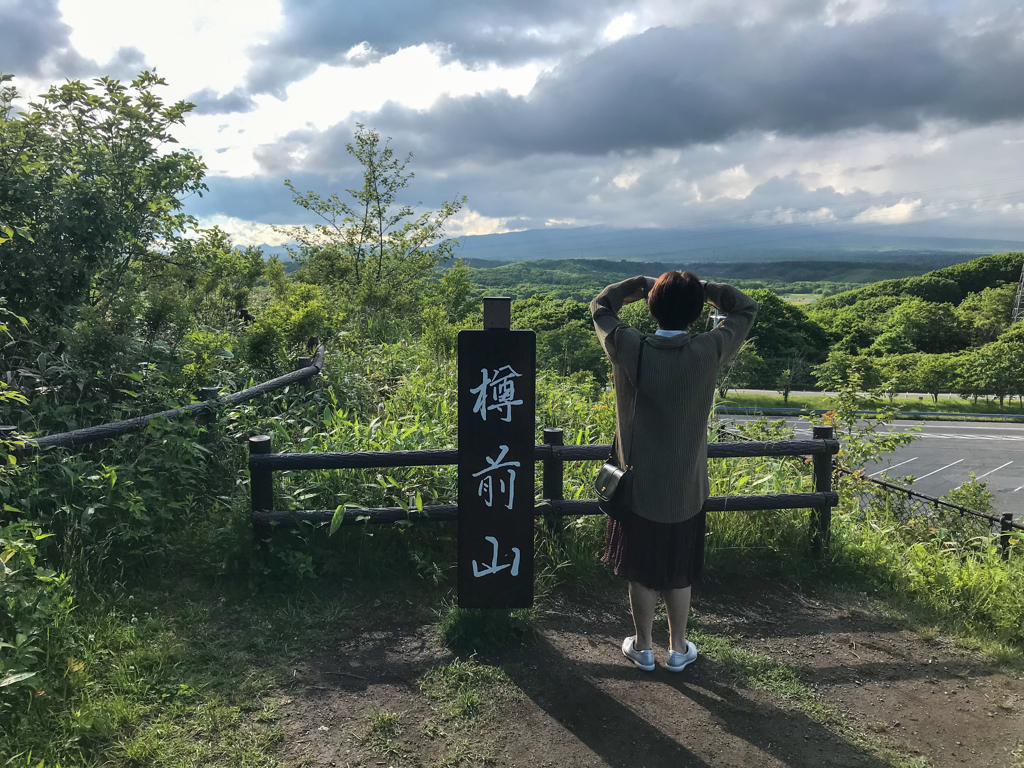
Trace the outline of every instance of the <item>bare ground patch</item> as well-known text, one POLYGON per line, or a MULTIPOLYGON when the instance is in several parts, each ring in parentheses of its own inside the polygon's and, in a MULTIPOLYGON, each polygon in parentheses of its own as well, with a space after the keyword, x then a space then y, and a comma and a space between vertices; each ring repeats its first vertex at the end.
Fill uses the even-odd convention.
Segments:
POLYGON ((384 616, 357 637, 315 651, 280 697, 278 711, 284 736, 280 756, 287 765, 322 766, 865 766, 1011 766, 1024 728, 1024 684, 1018 674, 933 634, 922 637, 871 613, 855 600, 797 595, 778 587, 746 584, 709 589, 697 600, 697 625, 712 650, 682 674, 641 672, 623 659, 617 647, 631 628, 625 594, 614 593, 598 599, 564 595, 548 603, 537 639, 512 649, 460 660, 438 644, 430 624, 391 624, 384 616), (760 677, 743 670, 747 661, 760 677))

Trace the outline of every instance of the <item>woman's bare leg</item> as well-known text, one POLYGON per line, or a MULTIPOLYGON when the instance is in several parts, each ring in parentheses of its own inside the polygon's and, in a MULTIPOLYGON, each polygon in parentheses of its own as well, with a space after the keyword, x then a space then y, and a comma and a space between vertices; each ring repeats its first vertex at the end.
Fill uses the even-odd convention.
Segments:
POLYGON ((691 587, 681 589, 663 590, 661 594, 667 610, 670 634, 670 650, 686 654, 686 632, 691 600, 691 587))
POLYGON ((629 598, 636 631, 635 646, 637 650, 647 650, 652 649, 652 633, 653 621, 657 603, 657 592, 648 588, 637 582, 629 581, 629 598))

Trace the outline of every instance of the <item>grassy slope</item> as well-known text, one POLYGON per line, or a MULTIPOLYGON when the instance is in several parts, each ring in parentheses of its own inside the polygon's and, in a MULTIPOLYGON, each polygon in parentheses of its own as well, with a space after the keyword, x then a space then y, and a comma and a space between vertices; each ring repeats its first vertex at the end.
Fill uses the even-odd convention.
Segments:
MULTIPOLYGON (((1009 403, 1000 408, 998 400, 993 398, 979 398, 977 404, 968 399, 941 399, 936 405, 929 396, 921 400, 914 398, 896 398, 892 401, 891 406, 903 411, 914 412, 931 411, 941 413, 1024 414, 1024 410, 1019 402, 1009 403)), ((787 404, 781 395, 770 394, 731 392, 724 400, 719 399, 719 404, 742 407, 827 409, 830 403, 829 398, 822 396, 799 396, 791 395, 787 404)), ((887 398, 876 401, 876 407, 891 407, 887 398)))

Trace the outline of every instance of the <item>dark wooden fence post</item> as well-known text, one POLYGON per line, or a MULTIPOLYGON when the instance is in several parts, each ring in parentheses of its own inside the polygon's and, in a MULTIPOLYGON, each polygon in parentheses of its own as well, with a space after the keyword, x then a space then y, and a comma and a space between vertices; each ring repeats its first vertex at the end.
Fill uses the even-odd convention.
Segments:
MULTIPOLYGON (((217 401, 219 393, 219 387, 211 386, 201 387, 199 391, 199 399, 204 402, 217 401)), ((203 421, 209 426, 216 422, 216 413, 215 406, 212 406, 203 412, 203 421)))
MULTIPOLYGON (((822 559, 827 555, 829 544, 832 507, 819 507, 812 512, 811 520, 811 533, 812 553, 816 559, 822 559)), ((832 491, 832 456, 828 453, 815 453, 813 457, 813 464, 815 485, 814 490, 818 493, 827 493, 832 491)), ((813 439, 820 439, 824 440, 833 438, 833 426, 814 426, 812 433, 813 439)))
POLYGON ((1010 542, 1012 529, 1013 517, 1012 513, 1005 513, 1001 515, 1000 524, 1000 545, 1001 555, 1003 560, 1008 560, 1010 552, 1010 542))
MULTIPOLYGON (((297 359, 296 366, 296 371, 311 366, 313 361, 312 357, 302 356, 297 359)), ((308 378, 302 384, 302 388, 308 391, 312 388, 312 379, 308 378)))
MULTIPOLYGON (((273 477, 272 470, 259 467, 250 469, 251 511, 271 511, 273 507, 273 477)), ((249 437, 249 454, 272 454, 272 440, 270 436, 264 435, 249 437)), ((257 524, 253 519, 253 529, 254 541, 263 551, 265 560, 269 555, 267 548, 267 540, 269 536, 269 526, 257 524)))
MULTIPOLYGON (((552 458, 543 460, 542 475, 542 489, 543 497, 552 502, 564 500, 564 460, 552 458)), ((544 517, 548 532, 560 540, 564 530, 564 519, 560 516, 553 515, 553 511, 544 517)), ((564 436, 562 428, 554 427, 545 427, 543 431, 543 442, 547 445, 559 446, 563 445, 564 436)))

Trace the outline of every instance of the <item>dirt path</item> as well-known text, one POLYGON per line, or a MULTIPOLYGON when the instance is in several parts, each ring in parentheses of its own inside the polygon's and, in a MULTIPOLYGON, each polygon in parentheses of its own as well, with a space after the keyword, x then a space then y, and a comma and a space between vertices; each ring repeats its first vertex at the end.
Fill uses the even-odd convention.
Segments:
POLYGON ((286 764, 316 766, 648 766, 864 766, 1024 766, 1021 755, 1011 755, 1024 737, 1024 680, 938 638, 927 640, 873 616, 848 601, 827 600, 756 588, 710 590, 700 600, 697 621, 702 632, 730 638, 726 654, 717 660, 705 655, 682 674, 641 672, 625 662, 617 648, 630 625, 624 595, 597 602, 563 599, 544 616, 537 642, 448 668, 444 685, 417 682, 454 658, 435 642, 429 626, 407 626, 367 632, 357 643, 328 650, 297 672, 296 683, 281 700, 282 758, 286 764), (800 695, 753 689, 734 676, 746 657, 796 675, 805 687, 800 695))

